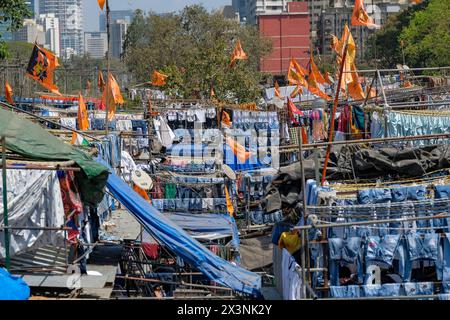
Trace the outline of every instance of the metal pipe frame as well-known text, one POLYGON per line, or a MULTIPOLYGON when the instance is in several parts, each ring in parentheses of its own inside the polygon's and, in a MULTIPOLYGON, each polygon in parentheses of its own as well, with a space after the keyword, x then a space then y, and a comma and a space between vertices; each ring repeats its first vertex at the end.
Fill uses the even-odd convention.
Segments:
POLYGON ((350 226, 370 225, 375 224, 382 224, 396 222, 418 221, 425 220, 442 219, 446 218, 450 218, 450 215, 433 215, 435 216, 423 217, 402 218, 392 219, 384 219, 376 220, 360 221, 340 223, 319 224, 313 225, 297 226, 292 228, 292 230, 305 230, 323 228, 341 227, 350 226))

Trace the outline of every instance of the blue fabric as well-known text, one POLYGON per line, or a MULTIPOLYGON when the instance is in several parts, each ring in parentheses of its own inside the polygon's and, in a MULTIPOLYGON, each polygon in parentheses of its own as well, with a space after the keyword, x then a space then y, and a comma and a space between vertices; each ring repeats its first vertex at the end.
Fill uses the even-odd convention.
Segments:
POLYGON ((145 230, 165 245, 177 255, 197 269, 211 280, 239 292, 256 296, 261 297, 261 277, 254 273, 233 265, 217 256, 191 237, 183 230, 158 211, 140 196, 136 193, 122 180, 116 174, 110 173, 107 183, 107 187, 117 200, 132 213, 135 218, 144 226, 145 230))
POLYGON ((195 214, 175 213, 165 214, 170 220, 193 236, 208 236, 208 234, 220 234, 226 236, 232 236, 231 246, 237 249, 239 246, 239 239, 238 230, 234 218, 227 214, 203 214, 199 215, 195 214))
POLYGON ((347 286, 330 286, 330 293, 331 297, 336 298, 356 298, 361 297, 361 291, 359 286, 357 285, 351 285, 347 286))
POLYGON ((366 285, 362 286, 365 298, 366 297, 378 297, 397 296, 401 296, 402 294, 402 284, 398 283, 391 283, 393 284, 373 285, 366 285))
POLYGON ((376 236, 372 236, 368 238, 367 245, 367 249, 366 260, 367 262, 374 261, 380 261, 385 263, 389 265, 392 265, 393 260, 399 244, 400 239, 400 235, 387 235, 381 238, 376 236))
MULTIPOLYGON (((450 199, 450 185, 446 185, 442 186, 435 186, 435 198, 438 199, 450 199)), ((447 202, 436 204, 434 210, 434 214, 438 214, 443 213, 450 214, 450 206, 449 202, 445 201, 447 202)), ((444 232, 450 232, 450 218, 445 218, 443 219, 435 219, 433 220, 435 228, 436 227, 447 227, 445 228, 444 228, 444 232)))
POLYGON ((404 285, 406 296, 427 295, 433 295, 434 291, 434 284, 431 282, 411 283, 407 282, 409 283, 404 283, 404 285))
POLYGON ((442 284, 442 288, 444 293, 450 293, 450 282, 443 282, 442 284))
MULTIPOLYGON (((375 188, 371 189, 362 190, 357 193, 357 199, 358 203, 364 205, 369 204, 373 204, 386 203, 386 207, 376 207, 376 219, 389 219, 390 215, 390 203, 392 199, 391 190, 387 188, 375 188)), ((378 227, 380 228, 378 232, 379 236, 383 236, 388 234, 388 224, 379 224, 378 227)), ((373 215, 375 213, 370 211, 368 210, 364 210, 365 215, 369 213, 373 215)), ((369 234, 370 230, 367 230, 369 234)))
POLYGON ((330 262, 329 264, 330 284, 334 286, 339 285, 339 267, 341 263, 356 263, 358 272, 358 281, 361 282, 363 281, 362 249, 361 246, 361 238, 357 237, 354 237, 344 240, 341 238, 328 238, 329 246, 330 262))
POLYGON ((444 300, 449 301, 450 299, 450 294, 439 294, 438 297, 439 300, 444 300))
POLYGON ((407 239, 409 257, 411 261, 420 259, 424 259, 437 260, 438 250, 438 246, 439 234, 426 234, 422 236, 417 233, 410 233, 406 235, 406 241, 407 239))
MULTIPOLYGON (((450 131, 450 117, 441 115, 436 116, 430 115, 414 115, 394 112, 392 111, 387 114, 387 129, 388 137, 398 137, 446 133, 450 131)), ((423 145, 436 144, 439 139, 429 139, 427 140, 418 140, 413 142, 414 145, 423 145)))
POLYGON ((436 272, 441 273, 442 277, 441 278, 443 282, 449 282, 450 280, 450 233, 446 233, 444 238, 443 239, 442 256, 441 265, 437 267, 438 271, 436 272))
POLYGON ((13 276, 3 268, 0 268, 0 300, 27 300, 30 296, 30 289, 26 283, 20 278, 16 276, 13 276))

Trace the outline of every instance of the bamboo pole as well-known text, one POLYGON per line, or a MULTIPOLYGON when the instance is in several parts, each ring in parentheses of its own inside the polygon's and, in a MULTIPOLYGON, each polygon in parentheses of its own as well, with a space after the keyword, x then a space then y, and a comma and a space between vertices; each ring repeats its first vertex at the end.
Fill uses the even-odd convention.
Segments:
MULTIPOLYGON (((348 36, 345 40, 345 44, 344 51, 341 64, 335 98, 332 111, 331 112, 331 120, 329 133, 328 137, 330 142, 333 142, 334 135, 335 119, 340 92, 345 62, 346 61, 348 45, 348 36)), ((329 160, 332 145, 328 145, 322 175, 322 179, 321 184, 324 185, 326 178, 326 172, 329 160)))

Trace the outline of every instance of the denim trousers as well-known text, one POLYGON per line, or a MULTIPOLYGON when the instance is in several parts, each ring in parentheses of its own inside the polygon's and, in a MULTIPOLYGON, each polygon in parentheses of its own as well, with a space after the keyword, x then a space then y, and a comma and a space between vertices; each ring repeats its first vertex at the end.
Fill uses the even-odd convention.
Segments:
POLYGON ((364 297, 373 297, 394 296, 401 296, 402 294, 402 285, 399 283, 393 283, 389 284, 385 284, 381 285, 377 284, 373 285, 366 285, 362 286, 364 297))
POLYGON ((433 295, 434 291, 434 284, 431 282, 429 282, 413 283, 408 282, 403 284, 405 290, 406 296, 427 295, 433 295))
POLYGON ((363 280, 362 248, 361 247, 361 238, 357 237, 353 237, 345 240, 340 238, 329 238, 329 248, 330 260, 331 260, 329 264, 330 282, 331 285, 335 286, 339 285, 339 273, 340 265, 343 263, 351 264, 356 263, 358 272, 358 282, 362 282, 363 280))
POLYGON ((359 286, 357 285, 351 285, 347 286, 330 286, 330 293, 331 297, 336 298, 356 298, 361 297, 361 291, 359 286))

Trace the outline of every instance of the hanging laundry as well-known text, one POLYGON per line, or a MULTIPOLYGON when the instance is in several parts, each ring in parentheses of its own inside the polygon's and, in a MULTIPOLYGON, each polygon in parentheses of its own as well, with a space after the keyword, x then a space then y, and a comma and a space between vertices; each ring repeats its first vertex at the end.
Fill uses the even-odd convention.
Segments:
POLYGON ((162 145, 167 148, 171 146, 172 146, 173 142, 175 138, 175 135, 172 130, 168 125, 163 117, 159 116, 158 120, 154 119, 155 129, 156 129, 158 138, 162 145))

